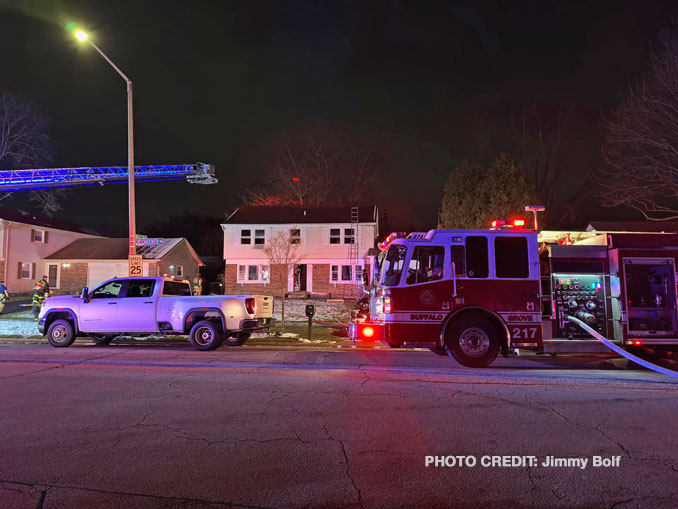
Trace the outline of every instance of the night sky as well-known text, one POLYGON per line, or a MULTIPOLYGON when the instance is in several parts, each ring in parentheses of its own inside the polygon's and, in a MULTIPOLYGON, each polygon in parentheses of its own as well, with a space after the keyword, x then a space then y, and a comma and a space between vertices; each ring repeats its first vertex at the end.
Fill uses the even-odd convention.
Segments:
MULTIPOLYGON (((0 0, 0 90, 8 90, 40 105, 50 122, 56 152, 52 167, 126 165, 126 101, 125 83, 89 45, 79 45, 63 27, 72 20, 91 32, 92 39, 134 82, 136 164, 157 164, 207 162, 215 165, 220 183, 214 186, 196 186, 181 182, 137 184, 137 232, 156 221, 185 211, 222 217, 239 205, 240 188, 262 176, 262 155, 275 139, 303 125, 339 127, 380 139, 389 161, 378 196, 381 207, 390 208, 406 228, 434 228, 443 186, 452 167, 464 156, 474 156, 473 125, 492 125, 529 100, 551 105, 567 102, 575 105, 571 133, 571 183, 574 187, 599 152, 600 115, 616 105, 624 88, 643 74, 654 38, 675 19, 676 1, 497 1, 493 2, 317 1, 10 1, 0 0)), ((127 228, 127 187, 123 185, 74 189, 59 217, 123 236, 127 228)), ((611 215, 609 210, 597 211, 592 198, 592 214, 599 218, 611 215)), ((19 206, 19 199, 1 205, 19 206)))

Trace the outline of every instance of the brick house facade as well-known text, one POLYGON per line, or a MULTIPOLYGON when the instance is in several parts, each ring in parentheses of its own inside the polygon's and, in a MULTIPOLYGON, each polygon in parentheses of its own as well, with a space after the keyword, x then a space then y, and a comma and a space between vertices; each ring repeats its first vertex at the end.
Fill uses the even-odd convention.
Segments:
POLYGON ((263 292, 278 295, 284 289, 287 293, 298 292, 309 294, 319 293, 341 298, 355 298, 361 294, 363 273, 369 274, 375 258, 368 253, 375 245, 378 233, 378 212, 376 206, 344 207, 252 206, 245 206, 238 209, 221 225, 224 232, 224 281, 225 293, 240 294, 263 292), (281 287, 280 273, 282 266, 270 264, 264 248, 279 233, 292 237, 298 245, 297 254, 302 257, 293 271, 285 276, 281 287))

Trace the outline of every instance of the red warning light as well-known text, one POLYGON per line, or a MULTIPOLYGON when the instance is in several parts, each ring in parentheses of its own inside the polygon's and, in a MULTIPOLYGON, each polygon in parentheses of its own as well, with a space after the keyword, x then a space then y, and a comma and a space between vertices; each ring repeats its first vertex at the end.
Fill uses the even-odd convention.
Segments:
POLYGON ((513 225, 517 227, 524 227, 525 223, 526 222, 522 219, 516 219, 513 221, 513 225))
POLYGON ((301 180, 297 177, 293 177, 292 180, 294 182, 298 182, 301 180))
POLYGON ((493 220, 492 222, 491 220, 491 228, 496 228, 497 226, 497 220, 493 220))
POLYGON ((633 344, 634 344, 635 346, 642 345, 642 341, 638 340, 635 340, 633 344))
POLYGON ((369 326, 365 326, 367 327, 364 327, 362 332, 364 337, 369 338, 373 337, 375 332, 373 327, 369 326))

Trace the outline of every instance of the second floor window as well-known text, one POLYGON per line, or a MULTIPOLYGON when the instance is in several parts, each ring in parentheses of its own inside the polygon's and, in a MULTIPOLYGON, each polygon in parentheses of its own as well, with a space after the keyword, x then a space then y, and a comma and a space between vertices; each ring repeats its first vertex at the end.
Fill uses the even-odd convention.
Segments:
POLYGON ((257 229, 255 230, 254 243, 256 245, 264 245, 265 243, 265 230, 263 229, 257 229))
POLYGON ((292 228, 294 229, 290 229, 290 243, 293 244, 300 244, 301 242, 301 234, 300 229, 296 228, 292 228))
POLYGON ((241 230, 241 234, 240 243, 242 245, 247 245, 251 244, 251 230, 247 229, 245 230, 241 230))
POLYGON ((340 244, 341 242, 341 229, 339 228, 333 228, 331 229, 330 230, 330 244, 340 244))
POLYGON ((347 244, 351 244, 355 243, 354 236, 354 229, 352 228, 347 228, 345 229, 344 230, 344 243, 347 244))

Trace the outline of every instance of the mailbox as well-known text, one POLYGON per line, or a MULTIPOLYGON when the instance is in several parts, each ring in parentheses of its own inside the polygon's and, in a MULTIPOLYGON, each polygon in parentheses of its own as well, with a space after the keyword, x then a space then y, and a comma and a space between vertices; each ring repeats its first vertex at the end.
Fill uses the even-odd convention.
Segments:
POLYGON ((310 318, 314 316, 315 312, 315 306, 313 305, 306 305, 305 310, 305 312, 306 316, 310 318))

